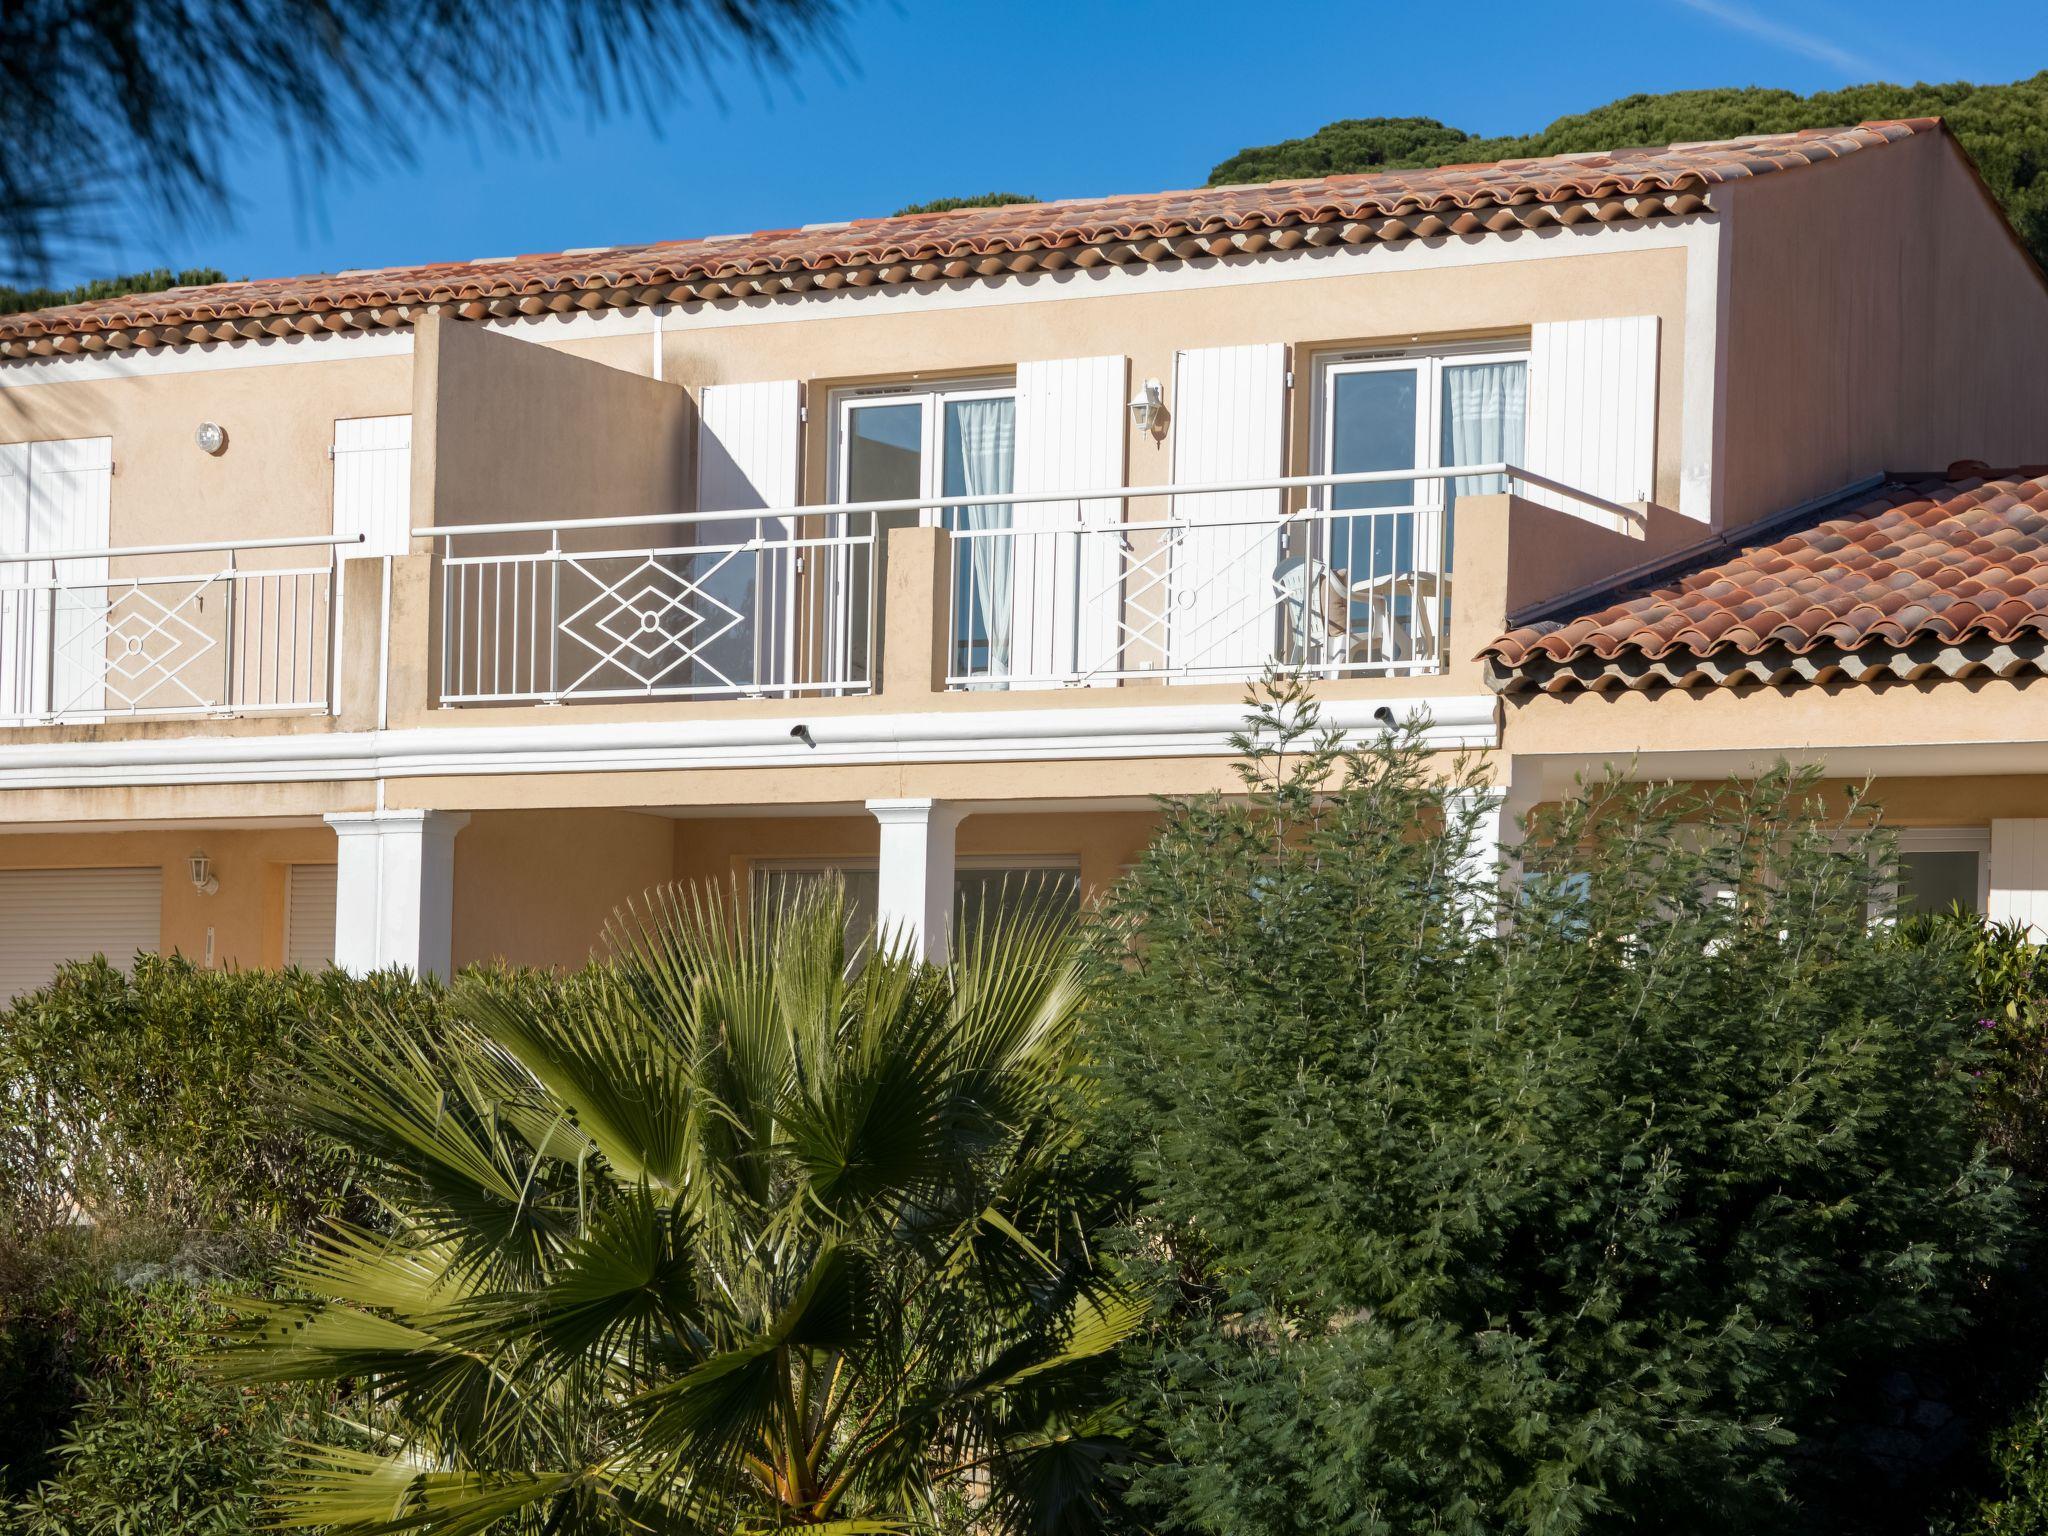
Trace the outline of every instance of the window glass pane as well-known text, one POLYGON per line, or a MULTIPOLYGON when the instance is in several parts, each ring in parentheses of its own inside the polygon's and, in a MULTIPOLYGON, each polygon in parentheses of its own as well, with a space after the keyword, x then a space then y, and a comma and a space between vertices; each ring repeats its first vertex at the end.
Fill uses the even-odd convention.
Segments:
MULTIPOLYGON (((1329 442, 1329 473, 1346 473, 1417 468, 1418 400, 1417 370, 1404 368, 1390 371, 1340 372, 1331 374, 1329 442)), ((1413 503, 1414 485, 1406 482, 1335 487, 1332 506, 1338 509, 1407 506, 1413 503)))
MULTIPOLYGON (((1442 370, 1441 433, 1438 462, 1444 466, 1518 461, 1524 453, 1526 409, 1526 365, 1520 361, 1446 365, 1442 370)), ((1458 477, 1447 489, 1447 499, 1454 501, 1458 494, 1496 494, 1509 489, 1504 476, 1458 477)))
POLYGON ((973 924, 982 913, 1006 914, 1047 905, 1066 915, 1078 914, 1080 903, 1080 885, 1077 871, 1054 867, 966 868, 956 872, 956 906, 965 924, 973 924))
MULTIPOLYGON (((954 566, 954 671, 1001 677, 1009 671, 1012 610, 1013 539, 1004 536, 966 538, 957 545, 954 566)), ((1006 494, 1014 488, 1014 398, 947 399, 942 405, 943 495, 1006 494)), ((946 508, 945 525, 956 531, 1000 530, 1012 526, 1012 508, 1006 504, 946 508)))
POLYGON ((907 499, 922 494, 921 468, 922 406, 916 402, 856 406, 849 410, 845 500, 858 501, 907 499))
POLYGON ((812 868, 768 868, 755 870, 752 885, 756 916, 774 923, 808 890, 829 874, 837 872, 845 888, 848 939, 857 941, 865 938, 875 922, 878 900, 878 871, 871 867, 839 867, 821 866, 812 868))
POLYGON ((1974 851, 1922 851, 1904 851, 1900 857, 1899 886, 1899 910, 1902 915, 1945 912, 1958 902, 1967 913, 1978 911, 1979 885, 1979 854, 1974 851))

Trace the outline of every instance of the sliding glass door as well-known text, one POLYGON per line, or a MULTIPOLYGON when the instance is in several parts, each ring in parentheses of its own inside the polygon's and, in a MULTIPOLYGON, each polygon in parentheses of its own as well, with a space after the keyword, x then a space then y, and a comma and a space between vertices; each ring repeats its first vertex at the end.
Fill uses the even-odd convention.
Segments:
MULTIPOLYGON (((1304 588, 1326 593, 1341 635, 1333 662, 1383 669, 1432 664, 1440 654, 1448 620, 1452 508, 1458 495, 1505 491, 1505 477, 1489 475, 1392 479, 1330 488, 1324 504, 1331 512, 1321 548, 1310 556, 1304 588)), ((1320 383, 1320 459, 1323 473, 1416 472, 1513 461, 1522 453, 1525 429, 1527 354, 1519 351, 1382 358, 1335 359, 1325 365, 1320 383)))
MULTIPOLYGON (((1016 391, 1007 385, 972 383, 933 388, 909 388, 851 392, 837 399, 836 500, 845 503, 1006 494, 1014 489, 1016 391)), ((1014 582, 1013 541, 1001 533, 1012 526, 1010 505, 967 505, 883 513, 874 523, 879 540, 889 528, 923 524, 968 534, 954 546, 952 670, 1004 675, 1009 670, 1014 582)), ((870 630, 865 584, 842 582, 840 600, 851 622, 835 629, 863 645, 870 630)), ((858 513, 842 520, 858 523, 858 513)))

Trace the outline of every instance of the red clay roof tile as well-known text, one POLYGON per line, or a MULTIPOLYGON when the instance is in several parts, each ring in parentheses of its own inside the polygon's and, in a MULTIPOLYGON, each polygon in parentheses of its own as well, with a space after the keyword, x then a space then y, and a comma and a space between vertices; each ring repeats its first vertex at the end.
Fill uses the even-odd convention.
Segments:
POLYGON ((1733 140, 1294 181, 913 215, 735 236, 232 283, 113 298, 0 318, 0 357, 408 325, 413 306, 451 304, 462 318, 501 318, 653 303, 693 303, 798 291, 963 279, 1037 270, 1158 261, 1579 223, 1680 216, 1706 208, 1714 186, 1801 167, 1941 129, 1939 119, 1913 119, 1733 140))
MULTIPOLYGON (((1527 623, 1498 638, 1482 654, 1505 690, 1599 685, 1592 662, 1635 667, 1626 687, 1653 675, 1670 682, 1684 671, 1672 659, 1682 651, 1690 663, 1778 650, 1792 656, 1909 647, 1924 641, 2003 644, 2021 637, 2048 641, 2048 465, 1994 474, 1979 465, 1957 465, 1948 475, 1896 478, 1819 523, 1740 550, 1700 569, 1670 570, 1625 594, 1594 600, 1582 613, 1527 623)), ((1735 667, 1698 673, 1709 680, 1757 675, 1735 667)))

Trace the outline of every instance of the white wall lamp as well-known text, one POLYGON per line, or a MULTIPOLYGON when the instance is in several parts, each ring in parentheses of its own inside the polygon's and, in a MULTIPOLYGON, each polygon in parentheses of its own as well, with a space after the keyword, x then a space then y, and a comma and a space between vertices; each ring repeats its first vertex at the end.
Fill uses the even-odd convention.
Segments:
POLYGON ((227 435, 224 428, 217 423, 210 421, 203 421, 195 430, 194 441, 201 451, 211 456, 218 456, 225 451, 227 444, 227 435))
POLYGON ((190 877, 195 890, 200 894, 210 896, 217 893, 220 884, 214 874, 210 858, 202 852, 193 854, 189 860, 190 877))
POLYGON ((1147 379, 1129 403, 1133 426, 1139 433, 1157 437, 1163 434, 1167 415, 1163 402, 1163 387, 1158 379, 1147 379))

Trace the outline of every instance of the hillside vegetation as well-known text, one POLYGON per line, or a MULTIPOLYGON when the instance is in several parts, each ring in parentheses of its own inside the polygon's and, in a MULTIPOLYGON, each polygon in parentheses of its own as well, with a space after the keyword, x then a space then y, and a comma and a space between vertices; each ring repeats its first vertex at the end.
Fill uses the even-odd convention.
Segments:
POLYGON ((198 268, 176 271, 160 268, 144 272, 94 280, 64 289, 40 288, 20 289, 0 285, 0 314, 18 313, 133 294, 150 294, 176 287, 200 286, 226 281, 225 273, 213 268, 198 268))
POLYGON ((1630 96, 1581 114, 1566 116, 1533 134, 1485 139, 1428 118, 1359 118, 1332 123, 1305 137, 1243 150, 1213 168, 1208 184, 1216 185, 1441 165, 1712 139, 1851 124, 1864 120, 1932 116, 1945 118, 2038 261, 2048 268, 2048 70, 2011 84, 1869 84, 1806 96, 1764 88, 1699 90, 1630 96))

